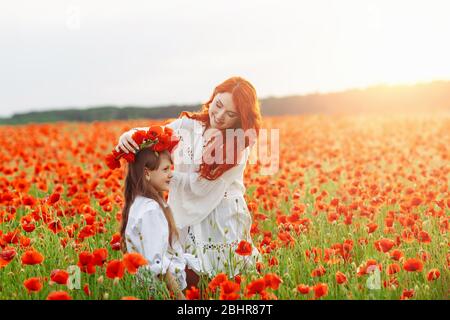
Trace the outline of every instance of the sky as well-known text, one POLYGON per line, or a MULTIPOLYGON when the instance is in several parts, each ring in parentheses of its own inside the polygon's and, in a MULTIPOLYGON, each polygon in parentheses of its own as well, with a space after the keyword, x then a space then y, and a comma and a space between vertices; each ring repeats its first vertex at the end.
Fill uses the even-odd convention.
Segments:
POLYGON ((156 1, 140 0, 126 1, 104 0, 16 0, 3 3, 0 7, 0 117, 31 111, 105 105, 134 105, 151 106, 175 104, 193 104, 207 101, 215 86, 231 76, 239 75, 249 80, 256 88, 259 98, 344 90, 350 88, 361 88, 377 84, 404 84, 437 80, 450 80, 450 1, 380 0, 317 0, 311 1, 225 0, 175 0, 156 1))

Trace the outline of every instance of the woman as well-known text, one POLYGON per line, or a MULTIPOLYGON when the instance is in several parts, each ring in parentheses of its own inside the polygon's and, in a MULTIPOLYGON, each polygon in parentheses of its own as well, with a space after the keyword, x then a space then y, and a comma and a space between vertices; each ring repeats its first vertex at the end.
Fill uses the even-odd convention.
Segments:
MULTIPOLYGON (((254 139, 244 139, 243 143, 236 138, 231 141, 225 138, 229 132, 241 129, 255 133, 254 138, 258 137, 261 121, 259 105, 254 87, 246 80, 240 77, 232 77, 216 87, 209 100, 203 106, 201 111, 196 113, 182 112, 178 119, 168 124, 181 139, 174 156, 174 170, 169 189, 168 203, 172 210, 176 224, 179 229, 180 239, 186 251, 195 255, 200 259, 201 270, 211 276, 221 272, 227 273, 231 278, 247 267, 251 267, 259 256, 258 250, 254 247, 248 256, 236 256, 235 251, 242 239, 251 244, 250 231, 252 220, 244 198, 245 190, 243 175, 254 139), (215 161, 205 161, 206 157, 213 155, 215 161), (217 154, 221 151, 222 155, 217 154)), ((137 147, 131 137, 136 130, 145 128, 135 128, 123 134, 120 138, 116 150, 121 149, 125 152, 134 152, 137 147)))

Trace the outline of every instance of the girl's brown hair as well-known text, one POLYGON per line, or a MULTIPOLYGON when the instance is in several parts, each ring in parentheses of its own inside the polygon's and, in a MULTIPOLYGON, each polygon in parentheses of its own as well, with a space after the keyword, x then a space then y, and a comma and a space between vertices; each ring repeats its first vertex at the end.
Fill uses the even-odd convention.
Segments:
POLYGON ((162 193, 157 191, 152 185, 145 180, 144 175, 144 168, 148 168, 150 170, 157 170, 160 164, 162 156, 167 156, 170 160, 170 155, 168 151, 160 152, 158 156, 154 151, 147 148, 144 149, 139 151, 135 155, 135 161, 128 164, 128 170, 125 182, 125 191, 124 189, 125 202, 122 214, 120 227, 121 243, 121 251, 126 252, 125 232, 128 221, 129 211, 132 204, 135 198, 140 195, 155 200, 160 206, 163 211, 168 223, 169 229, 169 244, 172 245, 173 236, 178 237, 178 233, 172 213, 169 207, 165 205, 164 197, 162 193))

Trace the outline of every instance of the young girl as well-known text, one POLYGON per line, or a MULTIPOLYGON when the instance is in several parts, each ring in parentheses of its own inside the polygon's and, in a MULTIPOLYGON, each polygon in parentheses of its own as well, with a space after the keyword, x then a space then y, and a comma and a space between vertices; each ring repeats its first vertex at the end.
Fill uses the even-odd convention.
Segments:
POLYGON ((136 252, 141 254, 148 260, 147 270, 163 279, 166 283, 168 288, 176 295, 177 299, 185 299, 182 291, 187 285, 185 268, 189 267, 196 272, 200 271, 199 263, 192 255, 184 253, 178 239, 179 235, 170 209, 164 200, 163 192, 168 191, 170 179, 172 178, 171 165, 172 165, 170 151, 159 148, 159 152, 154 151, 151 147, 145 147, 138 151, 128 166, 128 171, 125 182, 125 204, 123 209, 120 230, 122 238, 122 251, 127 252, 136 252))
MULTIPOLYGON (((180 239, 187 251, 198 256, 203 271, 211 276, 220 272, 226 272, 231 278, 242 270, 254 266, 255 260, 260 257, 257 249, 253 248, 250 256, 240 257, 235 252, 242 239, 252 244, 250 233, 252 219, 244 198, 245 190, 243 175, 252 145, 247 139, 242 145, 226 140, 223 146, 224 156, 230 150, 234 150, 236 155, 234 163, 207 163, 201 159, 218 145, 210 142, 214 140, 214 130, 224 137, 227 129, 234 132, 238 129, 259 133, 261 118, 259 105, 254 87, 246 80, 240 77, 232 77, 217 86, 209 100, 204 105, 200 112, 192 114, 183 112, 181 117, 168 125, 178 135, 187 132, 189 137, 181 141, 177 149, 182 152, 174 152, 175 167, 170 187, 168 201, 173 211, 176 224, 180 231, 180 239)), ((144 128, 137 128, 122 134, 116 149, 129 154, 135 152, 136 146, 130 138, 135 131, 144 128)))

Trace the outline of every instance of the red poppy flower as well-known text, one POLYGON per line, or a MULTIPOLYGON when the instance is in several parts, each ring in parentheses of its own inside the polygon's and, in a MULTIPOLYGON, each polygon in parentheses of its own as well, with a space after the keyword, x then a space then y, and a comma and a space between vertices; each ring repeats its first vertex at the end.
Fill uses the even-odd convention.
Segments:
POLYGON ((164 150, 169 149, 171 143, 170 138, 168 135, 162 135, 158 137, 158 142, 152 147, 154 151, 159 152, 163 151, 164 150))
POLYGON ((3 241, 10 244, 17 244, 19 240, 20 235, 20 231, 17 229, 14 231, 12 231, 7 233, 2 236, 3 241))
POLYGON ((396 263, 392 263, 394 264, 390 264, 387 268, 386 271, 388 275, 392 275, 397 273, 401 271, 401 266, 396 263))
POLYGON ((95 265, 93 262, 94 256, 93 254, 86 251, 84 251, 79 254, 79 260, 77 265, 80 267, 81 271, 87 273, 87 274, 91 274, 95 273, 96 270, 95 265))
POLYGON ((326 269, 322 266, 317 267, 316 269, 312 270, 311 275, 313 277, 318 277, 322 276, 326 273, 326 269))
POLYGON ((261 294, 262 291, 266 288, 265 281, 262 277, 261 279, 259 279, 255 280, 248 284, 246 288, 247 290, 246 296, 248 297, 252 297, 254 295, 258 293, 261 294))
POLYGON ((427 276, 427 280, 430 281, 437 280, 440 276, 440 271, 437 269, 432 269, 428 272, 427 276))
POLYGON ((95 226, 91 225, 85 225, 81 230, 78 235, 78 239, 82 240, 86 238, 94 236, 96 233, 95 226))
POLYGON ((343 284, 347 283, 347 278, 345 274, 339 271, 337 271, 335 276, 336 280, 337 283, 339 284, 343 284))
POLYGON ((311 288, 309 286, 302 284, 301 284, 297 286, 297 291, 301 293, 302 294, 308 294, 310 292, 311 288))
POLYGON ((407 229, 406 229, 402 231, 401 236, 404 242, 408 243, 412 243, 414 240, 414 233, 411 231, 407 229))
POLYGON ((263 291, 262 291, 260 295, 261 296, 261 300, 277 300, 277 296, 271 292, 263 291))
POLYGON ((56 269, 51 272, 50 279, 54 282, 58 283, 59 284, 66 285, 69 277, 69 273, 67 271, 58 269, 56 269))
POLYGON ((277 290, 279 286, 283 281, 282 280, 279 276, 274 273, 269 273, 264 276, 265 284, 266 287, 269 287, 273 289, 273 290, 277 290))
POLYGON ((24 249, 25 248, 29 247, 31 243, 31 239, 27 237, 22 235, 20 238, 19 242, 20 246, 20 248, 24 249))
POLYGON ((412 298, 415 292, 413 289, 409 289, 411 290, 404 289, 403 291, 400 299, 403 300, 409 300, 407 299, 412 298))
POLYGON ((42 288, 43 286, 40 279, 36 277, 35 277, 27 279, 23 283, 24 285, 28 291, 29 292, 39 292, 42 288))
POLYGON ((130 274, 135 274, 137 271, 139 267, 143 266, 148 264, 148 262, 141 254, 137 253, 126 253, 123 257, 123 262, 126 268, 130 274))
POLYGON ((421 260, 413 258, 410 258, 405 261, 403 265, 403 269, 409 272, 420 271, 418 272, 422 271, 423 267, 423 264, 421 260))
POLYGON ((112 154, 108 154, 105 158, 105 161, 108 167, 112 170, 119 168, 120 168, 120 161, 116 159, 116 156, 112 154))
POLYGON ((325 283, 318 283, 313 287, 314 293, 315 298, 317 299, 327 295, 328 293, 328 285, 325 283))
MULTIPOLYGON (((147 138, 153 140, 157 138, 159 136, 163 135, 165 130, 164 131, 164 127, 157 125, 151 125, 148 130, 148 134, 147 138)), ((167 132, 169 132, 168 130, 167 132)))
POLYGON ((374 242, 375 247, 378 251, 386 253, 386 252, 390 251, 395 244, 395 243, 393 240, 384 238, 384 239, 379 240, 374 242))
POLYGON ((398 279, 394 277, 393 277, 388 280, 385 280, 383 283, 383 285, 385 288, 394 289, 398 288, 399 284, 398 279))
POLYGON ((123 277, 125 269, 125 267, 124 263, 120 260, 110 260, 112 261, 108 262, 106 269, 106 276, 111 279, 119 278, 120 279, 123 277))
POLYGON ((48 223, 47 226, 54 234, 56 234, 62 231, 63 229, 62 225, 60 220, 55 220, 48 223))
POLYGON ((228 278, 225 273, 219 273, 209 282, 208 287, 213 293, 216 289, 216 288, 220 286, 220 284, 228 280, 228 278))
POLYGON ((29 195, 27 195, 23 197, 22 202, 23 205, 32 207, 36 205, 37 201, 35 198, 29 195))
POLYGON ((89 288, 89 284, 85 284, 83 287, 83 289, 84 293, 88 296, 90 296, 91 293, 89 288))
POLYGON ((378 226, 378 225, 374 223, 370 223, 367 225, 368 231, 369 234, 375 232, 377 230, 378 226))
POLYGON ((128 162, 134 162, 135 160, 135 154, 133 153, 124 153, 122 157, 128 162))
POLYGON ((56 192, 52 194, 48 199, 47 203, 50 205, 52 205, 58 202, 60 198, 60 194, 56 192))
POLYGON ((418 241, 424 243, 431 243, 431 239, 429 235, 426 231, 420 231, 418 235, 418 241))
POLYGON ((47 300, 72 300, 71 296, 66 292, 64 291, 53 291, 55 292, 51 292, 47 297, 47 300))
POLYGON ((220 300, 235 300, 239 299, 239 297, 240 285, 232 281, 227 280, 223 282, 222 282, 220 286, 220 300))
POLYGON ((44 259, 44 257, 38 252, 33 249, 31 250, 29 250, 24 253, 21 258, 22 264, 29 265, 34 265, 42 263, 42 262, 44 259))
POLYGON ((418 197, 415 197, 411 199, 411 206, 415 207, 420 205, 422 203, 422 199, 418 197))
POLYGON ((418 257, 424 262, 429 260, 431 256, 430 255, 427 251, 421 250, 419 253, 418 257))
POLYGON ((403 257, 403 253, 400 250, 396 249, 397 250, 393 250, 390 254, 391 258, 397 261, 398 261, 403 257))
POLYGON ((102 265, 106 262, 108 255, 108 251, 104 248, 94 249, 92 256, 93 255, 91 263, 97 266, 104 266, 102 265))
POLYGON ((4 267, 10 263, 15 256, 16 255, 16 251, 15 248, 11 247, 5 247, 0 254, 0 268, 4 267))
POLYGON ((133 133, 132 138, 139 146, 147 139, 147 132, 144 130, 138 130, 133 133))
POLYGON ((199 289, 194 286, 191 286, 191 288, 186 290, 186 294, 185 295, 187 300, 199 300, 200 296, 200 292, 199 289))
POLYGON ((24 215, 20 220, 20 222, 22 227, 25 232, 30 232, 34 231, 36 227, 34 221, 33 216, 31 215, 24 215))
POLYGON ((269 261, 269 266, 275 266, 279 264, 278 259, 274 256, 270 258, 269 261))
POLYGON ((116 234, 113 234, 112 238, 110 242, 110 243, 112 250, 116 250, 116 251, 120 250, 121 246, 121 237, 119 233, 114 233, 116 234))
POLYGON ((257 263, 256 261, 256 266, 257 272, 261 274, 261 273, 264 268, 264 263, 260 261, 258 261, 257 263))
POLYGON ((251 255, 252 251, 252 245, 248 242, 242 239, 238 245, 238 248, 234 251, 239 255, 243 256, 247 256, 251 255))

